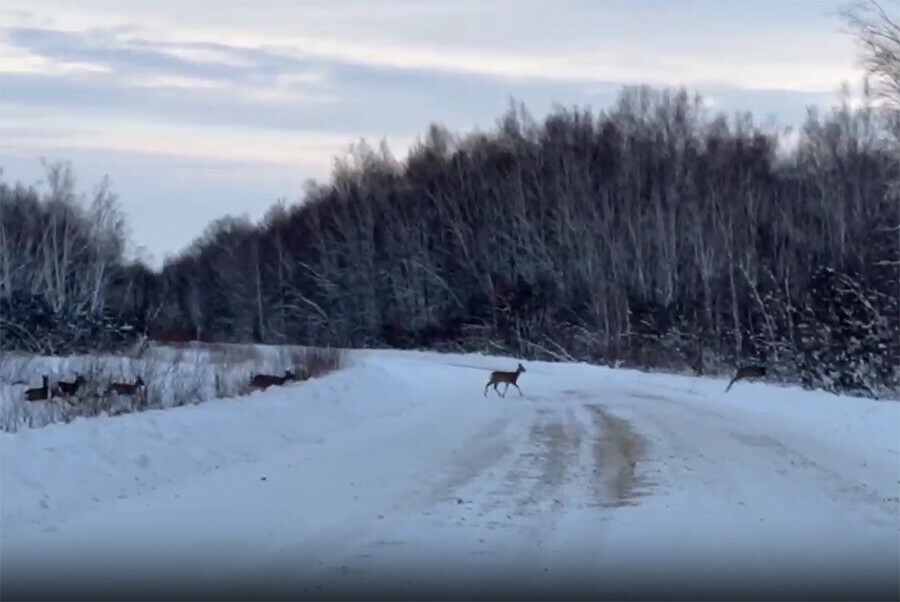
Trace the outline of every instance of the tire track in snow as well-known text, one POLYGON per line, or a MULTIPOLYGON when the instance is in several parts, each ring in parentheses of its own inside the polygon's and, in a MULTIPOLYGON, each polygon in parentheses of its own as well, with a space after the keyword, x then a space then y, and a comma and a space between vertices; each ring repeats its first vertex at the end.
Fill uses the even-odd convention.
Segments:
POLYGON ((596 468, 596 490, 601 502, 616 507, 636 504, 639 496, 644 495, 640 488, 647 485, 647 481, 636 473, 637 463, 645 458, 648 446, 643 437, 636 433, 627 421, 612 414, 601 406, 596 404, 590 404, 585 407, 592 415, 598 430, 594 444, 594 460, 596 468))

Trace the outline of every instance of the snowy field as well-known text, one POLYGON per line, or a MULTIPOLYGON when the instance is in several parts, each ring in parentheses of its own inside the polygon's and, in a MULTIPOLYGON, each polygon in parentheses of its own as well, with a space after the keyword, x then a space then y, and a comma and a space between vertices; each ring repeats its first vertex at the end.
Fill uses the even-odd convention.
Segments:
POLYGON ((528 363, 519 381, 524 397, 511 387, 505 399, 482 391, 490 369, 514 370, 516 360, 480 356, 390 351, 352 353, 347 368, 320 378, 231 399, 112 417, 99 417, 0 434, 0 595, 5 599, 34 596, 80 599, 168 598, 241 599, 415 598, 624 599, 896 599, 900 592, 900 404, 741 381, 723 395, 728 380, 654 374, 576 364, 528 363))

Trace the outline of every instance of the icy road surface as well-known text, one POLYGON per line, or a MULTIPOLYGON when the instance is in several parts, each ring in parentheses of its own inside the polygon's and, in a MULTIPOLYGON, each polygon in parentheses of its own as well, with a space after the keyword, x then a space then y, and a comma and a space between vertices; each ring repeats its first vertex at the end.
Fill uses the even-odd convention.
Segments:
POLYGON ((355 353, 353 366, 327 377, 230 400, 2 434, 0 496, 0 593, 4 598, 45 595, 64 598, 175 597, 264 598, 602 598, 866 598, 900 596, 900 405, 741 381, 723 395, 727 380, 653 374, 572 364, 525 363, 527 371, 504 398, 482 392, 490 369, 515 369, 516 360, 478 356, 379 351, 355 353))

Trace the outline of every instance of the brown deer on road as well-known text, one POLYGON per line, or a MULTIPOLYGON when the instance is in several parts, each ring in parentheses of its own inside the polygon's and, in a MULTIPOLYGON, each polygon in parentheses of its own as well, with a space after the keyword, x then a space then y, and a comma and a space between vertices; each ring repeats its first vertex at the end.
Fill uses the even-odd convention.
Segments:
POLYGON ((496 393, 504 398, 510 384, 516 387, 522 397, 523 393, 517 384, 517 380, 521 373, 527 372, 520 362, 515 372, 497 371, 492 372, 488 382, 485 386, 484 395, 486 397, 488 389, 493 384, 496 393), (502 395, 499 393, 498 386, 501 382, 506 384, 502 395))
POLYGON ((755 365, 750 365, 739 368, 735 376, 728 385, 725 392, 728 392, 734 383, 744 379, 761 378, 765 377, 767 373, 767 369, 764 365, 754 364, 755 365))
POLYGON ((253 388, 260 388, 264 390, 271 386, 282 386, 289 380, 294 380, 296 377, 294 373, 286 369, 284 377, 265 374, 256 374, 251 378, 250 385, 253 388))
POLYGON ((50 399, 50 392, 48 379, 48 375, 42 375, 42 387, 26 389, 24 393, 27 401, 38 401, 50 399))
POLYGON ((119 395, 133 395, 139 387, 145 386, 144 382, 140 376, 138 376, 133 384, 114 382, 107 387, 107 393, 113 392, 119 395))

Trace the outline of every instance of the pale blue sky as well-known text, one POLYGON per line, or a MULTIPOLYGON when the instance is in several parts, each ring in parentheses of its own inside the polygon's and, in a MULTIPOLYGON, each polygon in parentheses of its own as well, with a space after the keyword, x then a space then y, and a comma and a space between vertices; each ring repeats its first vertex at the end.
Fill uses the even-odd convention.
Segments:
POLYGON ((334 157, 362 137, 374 145, 384 137, 397 157, 435 120, 458 132, 492 127, 513 96, 540 119, 554 104, 608 107, 623 84, 684 85, 705 95, 713 111, 751 110, 760 122, 773 115, 783 125, 800 122, 808 105, 828 106, 844 81, 858 87, 861 77, 853 44, 835 13, 841 4, 827 0, 626 0, 340 1, 111 1, 5 0, 0 7, 0 160, 6 180, 37 181, 41 176, 39 157, 70 160, 85 190, 108 173, 128 215, 134 243, 147 249, 155 262, 187 245, 212 219, 228 213, 259 218, 278 197, 298 201, 306 178, 327 179, 334 157))

